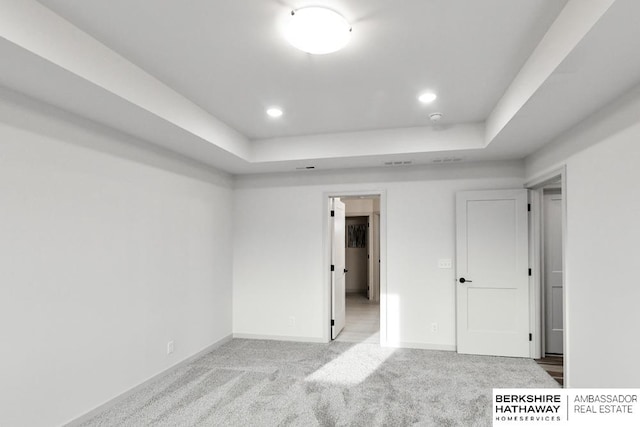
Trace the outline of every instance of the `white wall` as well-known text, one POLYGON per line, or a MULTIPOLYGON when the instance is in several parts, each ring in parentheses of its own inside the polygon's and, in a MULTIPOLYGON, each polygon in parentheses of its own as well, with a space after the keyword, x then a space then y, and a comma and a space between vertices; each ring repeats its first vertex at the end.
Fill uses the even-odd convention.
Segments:
POLYGON ((323 307, 328 298, 328 267, 325 263, 324 232, 327 219, 325 195, 345 191, 361 191, 370 195, 376 190, 385 192, 387 220, 387 287, 392 307, 389 312, 389 344, 434 348, 453 349, 455 342, 455 283, 454 270, 437 269, 437 258, 454 258, 455 235, 454 192, 462 190, 522 187, 524 170, 521 163, 504 162, 497 164, 464 164, 453 167, 434 166, 336 173, 322 171, 305 174, 263 176, 238 178, 234 198, 234 275, 233 304, 234 334, 240 336, 262 336, 320 341, 325 340, 328 322, 323 307), (438 334, 430 331, 432 321, 441 325, 438 334), (295 316, 295 325, 289 318, 295 316))
POLYGON ((0 320, 2 341, 0 403, 0 426, 57 426, 73 419, 231 334, 231 213, 232 191, 229 177, 209 172, 197 165, 40 104, 3 91, 0 97, 0 320), (166 355, 166 346, 169 339, 175 340, 175 354, 166 355))
POLYGON ((566 164, 567 171, 566 196, 567 203, 566 280, 567 337, 565 353, 569 372, 564 382, 571 387, 640 387, 640 373, 637 366, 640 343, 638 339, 640 289, 634 268, 640 258, 640 193, 638 187, 640 180, 640 92, 636 90, 605 109, 527 161, 528 174, 532 178, 554 165, 566 164))

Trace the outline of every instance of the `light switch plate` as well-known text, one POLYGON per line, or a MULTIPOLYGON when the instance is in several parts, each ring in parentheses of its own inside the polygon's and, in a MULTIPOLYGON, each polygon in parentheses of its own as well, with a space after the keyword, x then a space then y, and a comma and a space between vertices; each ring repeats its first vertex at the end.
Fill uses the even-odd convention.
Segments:
POLYGON ((451 269, 452 267, 452 260, 450 259, 439 259, 438 262, 438 268, 445 269, 451 269))

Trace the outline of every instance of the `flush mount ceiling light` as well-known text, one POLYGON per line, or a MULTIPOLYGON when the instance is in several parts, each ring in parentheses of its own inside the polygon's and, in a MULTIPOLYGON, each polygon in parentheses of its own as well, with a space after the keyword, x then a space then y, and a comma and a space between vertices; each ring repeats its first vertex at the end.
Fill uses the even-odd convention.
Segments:
POLYGON ((433 102, 437 97, 436 93, 430 92, 426 92, 421 94, 418 98, 419 101, 426 104, 433 102))
POLYGON ((351 27, 344 17, 329 9, 321 7, 305 7, 291 12, 291 17, 285 29, 285 38, 295 47, 305 52, 312 54, 327 54, 340 50, 348 43, 351 33, 351 27))
POLYGON ((266 110, 267 115, 273 118, 278 118, 282 116, 283 114, 283 110, 278 107, 271 107, 266 110))

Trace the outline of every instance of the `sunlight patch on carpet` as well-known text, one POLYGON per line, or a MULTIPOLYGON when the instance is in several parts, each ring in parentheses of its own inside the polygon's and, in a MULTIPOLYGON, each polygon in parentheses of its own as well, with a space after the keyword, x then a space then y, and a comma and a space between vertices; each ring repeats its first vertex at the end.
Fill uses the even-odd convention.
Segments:
POLYGON ((357 344, 346 351, 305 378, 306 382, 317 382, 344 385, 356 385, 361 383, 381 366, 393 353, 396 350, 392 348, 381 348, 376 345, 368 344, 357 344))

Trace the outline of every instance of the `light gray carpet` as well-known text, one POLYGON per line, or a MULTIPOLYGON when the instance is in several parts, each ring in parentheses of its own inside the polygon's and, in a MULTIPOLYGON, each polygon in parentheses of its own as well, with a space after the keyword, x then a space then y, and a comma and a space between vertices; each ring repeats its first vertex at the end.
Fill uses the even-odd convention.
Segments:
POLYGON ((88 426, 353 426, 491 426, 492 388, 546 387, 557 388, 558 384, 532 360, 494 357, 459 355, 455 353, 423 350, 381 348, 376 345, 339 342, 320 344, 235 339, 132 395, 122 402, 84 424, 88 426))

